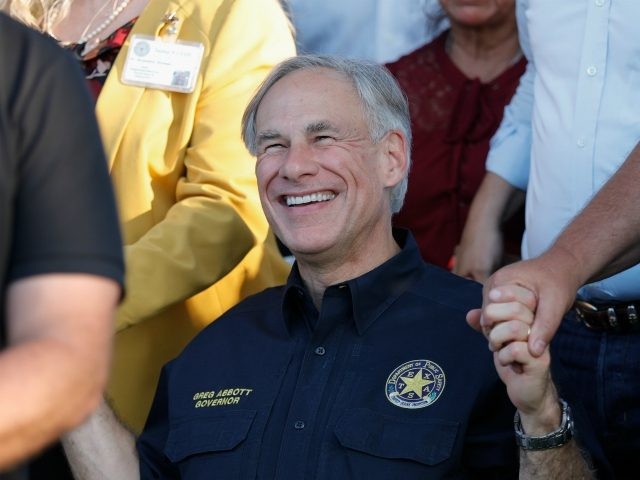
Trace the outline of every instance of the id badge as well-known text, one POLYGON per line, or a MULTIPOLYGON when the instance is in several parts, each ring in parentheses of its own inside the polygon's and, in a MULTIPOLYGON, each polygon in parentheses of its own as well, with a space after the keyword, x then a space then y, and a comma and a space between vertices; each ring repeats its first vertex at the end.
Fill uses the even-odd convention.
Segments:
POLYGON ((126 84, 185 93, 189 93, 194 90, 204 51, 204 47, 201 43, 181 41, 169 41, 156 37, 144 35, 132 35, 129 48, 121 78, 122 82, 126 84))

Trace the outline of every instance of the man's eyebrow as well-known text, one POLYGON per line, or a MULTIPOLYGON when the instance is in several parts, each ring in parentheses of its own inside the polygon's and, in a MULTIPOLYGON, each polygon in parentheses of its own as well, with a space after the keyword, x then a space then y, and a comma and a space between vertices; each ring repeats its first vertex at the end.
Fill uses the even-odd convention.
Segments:
POLYGON ((257 136, 257 144, 261 144, 263 142, 281 138, 282 136, 278 131, 272 130, 264 130, 266 131, 261 131, 257 136))
MULTIPOLYGON (((333 124, 326 120, 321 120, 310 123, 305 128, 306 135, 309 135, 327 131, 336 133, 340 130, 333 124)), ((283 138, 283 136, 278 130, 265 130, 258 133, 256 138, 258 146, 262 143, 283 138)))
POLYGON ((312 134, 321 132, 325 131, 338 132, 338 128, 333 124, 326 120, 321 120, 312 123, 306 126, 305 130, 307 134, 312 134))

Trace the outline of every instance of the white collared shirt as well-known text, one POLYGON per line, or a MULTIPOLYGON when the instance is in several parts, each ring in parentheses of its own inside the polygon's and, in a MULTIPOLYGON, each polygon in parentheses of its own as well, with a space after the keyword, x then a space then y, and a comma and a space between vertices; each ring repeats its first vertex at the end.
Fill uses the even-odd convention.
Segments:
POLYGON ((425 5, 435 0, 282 0, 289 12, 296 31, 296 42, 300 53, 319 53, 343 55, 348 57, 371 60, 381 63, 390 62, 426 43, 439 32, 430 30, 425 12, 425 5))
MULTIPOLYGON (((521 45, 530 62, 517 92, 507 109, 501 126, 492 141, 487 168, 519 188, 527 189, 526 230, 522 246, 523 258, 536 257, 547 249, 560 232, 620 166, 640 139, 640 0, 517 0, 517 14, 521 45)), ((588 285, 580 291, 584 297, 594 299, 640 299, 640 264, 632 268, 606 280, 588 285)), ((594 229, 607 227, 594 225, 594 229)))

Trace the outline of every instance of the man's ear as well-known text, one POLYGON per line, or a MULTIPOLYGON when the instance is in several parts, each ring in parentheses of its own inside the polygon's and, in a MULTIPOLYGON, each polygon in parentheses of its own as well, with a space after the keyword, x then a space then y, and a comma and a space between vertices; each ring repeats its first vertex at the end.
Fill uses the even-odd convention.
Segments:
POLYGON ((384 158, 383 171, 385 187, 392 187, 396 185, 405 177, 408 166, 408 161, 406 153, 406 138, 399 130, 394 130, 387 133, 382 141, 384 148, 384 158))

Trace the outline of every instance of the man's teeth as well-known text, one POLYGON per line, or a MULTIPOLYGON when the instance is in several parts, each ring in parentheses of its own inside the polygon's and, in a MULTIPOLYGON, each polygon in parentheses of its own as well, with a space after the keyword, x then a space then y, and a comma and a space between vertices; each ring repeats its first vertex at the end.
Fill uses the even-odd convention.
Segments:
POLYGON ((332 193, 313 193, 313 194, 301 196, 287 196, 286 199, 287 206, 302 205, 311 203, 328 201, 333 199, 336 195, 332 193))

